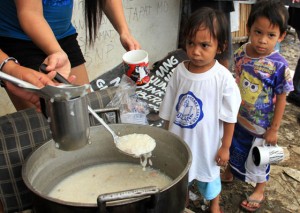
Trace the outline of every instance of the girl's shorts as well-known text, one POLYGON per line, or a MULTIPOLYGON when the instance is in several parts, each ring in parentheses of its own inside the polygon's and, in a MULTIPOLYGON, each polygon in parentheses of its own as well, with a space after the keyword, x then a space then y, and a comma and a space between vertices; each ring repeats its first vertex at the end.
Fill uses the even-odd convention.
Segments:
POLYGON ((198 190, 201 194, 206 200, 212 200, 218 196, 220 194, 221 190, 221 180, 219 176, 218 178, 217 178, 211 182, 203 182, 196 180, 195 181, 196 185, 198 190))
MULTIPOLYGON (((35 70, 39 70, 39 67, 43 62, 47 56, 44 52, 31 41, 23 40, 12 38, 4 37, 0 37, 0 49, 8 55, 17 59, 21 65, 35 70)), ((71 64, 72 68, 85 63, 85 60, 77 40, 78 33, 71 35, 57 41, 61 47, 67 54, 71 64)))

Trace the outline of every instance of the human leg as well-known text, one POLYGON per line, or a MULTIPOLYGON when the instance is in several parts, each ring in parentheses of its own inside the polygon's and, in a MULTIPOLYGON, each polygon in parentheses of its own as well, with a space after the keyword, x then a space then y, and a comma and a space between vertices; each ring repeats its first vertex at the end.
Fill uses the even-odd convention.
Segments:
POLYGON ((261 203, 263 202, 265 198, 264 196, 264 192, 266 184, 266 182, 262 182, 264 183, 257 183, 252 194, 246 199, 242 201, 241 206, 243 208, 249 211, 255 211, 261 207, 261 203))
POLYGON ((231 166, 229 165, 228 164, 224 171, 220 176, 221 176, 221 182, 224 183, 231 183, 233 181, 234 177, 231 171, 231 166))
POLYGON ((214 213, 218 213, 222 212, 220 207, 219 204, 221 188, 221 181, 220 177, 219 177, 214 180, 210 182, 203 182, 196 180, 198 190, 206 200, 210 201, 210 212, 214 213))
POLYGON ((220 199, 220 195, 218 195, 218 196, 211 200, 210 203, 210 212, 213 213, 222 213, 222 211, 219 204, 220 199))
POLYGON ((33 104, 29 102, 24 100, 17 96, 7 90, 6 91, 10 99, 16 110, 17 111, 29 108, 35 107, 35 105, 33 105, 33 104))
POLYGON ((74 67, 71 69, 71 75, 75 75, 76 77, 75 81, 73 83, 77 85, 89 84, 89 80, 86 68, 84 64, 81 64, 81 65, 74 67))

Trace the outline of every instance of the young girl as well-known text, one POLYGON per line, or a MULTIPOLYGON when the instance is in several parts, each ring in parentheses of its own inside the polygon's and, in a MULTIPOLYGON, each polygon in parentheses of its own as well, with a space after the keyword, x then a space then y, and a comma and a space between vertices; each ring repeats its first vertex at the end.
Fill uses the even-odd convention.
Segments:
POLYGON ((230 172, 230 168, 235 176, 244 181, 257 183, 253 193, 245 200, 241 203, 241 207, 249 211, 255 211, 260 208, 260 204, 264 199, 264 188, 269 177, 270 165, 255 166, 252 159, 252 147, 265 143, 274 145, 277 143, 278 131, 285 107, 286 103, 286 93, 293 90, 292 80, 289 71, 287 61, 281 56, 279 52, 274 50, 276 43, 281 42, 284 38, 286 33, 288 17, 288 11, 281 2, 260 0, 252 8, 248 21, 247 26, 250 39, 250 43, 245 44, 236 51, 234 55, 236 76, 242 97, 242 104, 239 111, 238 118, 238 122, 235 128, 232 144, 230 150, 230 165, 222 176, 222 180, 227 182, 233 179, 233 175, 230 172))
POLYGON ((222 54, 226 49, 228 30, 227 20, 224 14, 209 8, 203 7, 191 15, 184 31, 184 40, 186 50, 189 60, 179 64, 175 70, 168 84, 163 102, 161 104, 159 114, 161 118, 165 120, 166 128, 184 139, 191 149, 193 157, 193 161, 189 173, 189 181, 196 179, 198 188, 204 198, 211 201, 210 211, 216 213, 222 212, 219 206, 219 195, 221 191, 220 170, 220 166, 226 165, 229 158, 229 149, 241 99, 237 85, 231 73, 215 59, 216 54, 222 54))

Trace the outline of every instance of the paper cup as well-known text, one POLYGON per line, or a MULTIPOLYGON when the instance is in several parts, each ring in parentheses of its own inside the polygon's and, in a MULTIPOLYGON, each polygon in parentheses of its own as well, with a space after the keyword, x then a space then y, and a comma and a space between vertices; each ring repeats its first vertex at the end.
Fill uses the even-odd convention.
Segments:
POLYGON ((277 146, 268 146, 265 145, 261 146, 257 146, 253 147, 252 155, 254 164, 257 166, 259 166, 269 164, 276 164, 283 160, 284 158, 284 152, 283 148, 276 145, 277 146))
POLYGON ((148 58, 148 54, 146 51, 142 50, 133 50, 125 53, 123 56, 124 69, 127 76, 131 78, 132 80, 136 82, 137 86, 142 86, 149 83, 150 79, 149 75, 148 62, 149 64, 148 58))

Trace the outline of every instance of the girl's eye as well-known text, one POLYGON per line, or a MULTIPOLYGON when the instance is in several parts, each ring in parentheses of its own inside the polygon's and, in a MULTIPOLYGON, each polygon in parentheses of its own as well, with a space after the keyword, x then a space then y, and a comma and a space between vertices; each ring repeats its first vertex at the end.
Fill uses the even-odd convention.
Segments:
POLYGON ((193 46, 193 42, 192 41, 188 41, 186 42, 188 46, 193 46))
POLYGON ((200 45, 204 48, 208 48, 210 46, 208 44, 204 43, 203 43, 200 45))

